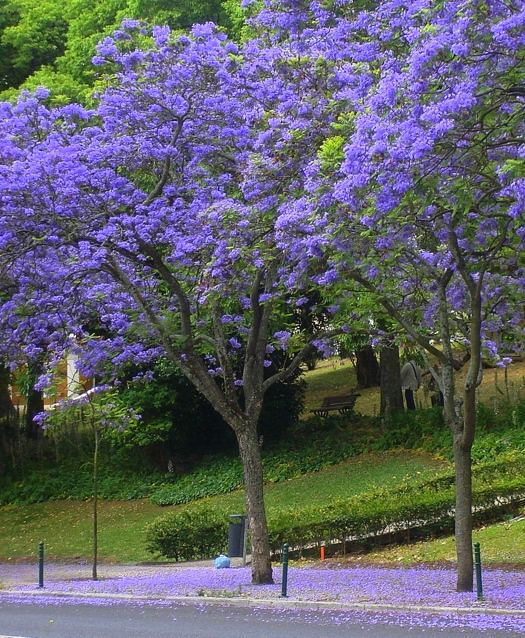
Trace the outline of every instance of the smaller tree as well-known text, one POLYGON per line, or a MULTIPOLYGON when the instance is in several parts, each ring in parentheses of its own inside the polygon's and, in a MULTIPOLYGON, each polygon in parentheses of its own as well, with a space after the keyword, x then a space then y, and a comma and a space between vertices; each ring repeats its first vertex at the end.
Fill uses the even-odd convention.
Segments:
POLYGON ((79 430, 86 429, 91 433, 93 446, 92 447, 92 580, 98 580, 98 556, 99 552, 98 539, 98 485, 101 437, 108 428, 117 429, 121 431, 136 424, 139 419, 139 414, 124 404, 120 399, 117 393, 108 386, 100 386, 90 389, 80 383, 77 388, 82 394, 78 397, 64 400, 57 404, 49 411, 40 413, 36 418, 38 424, 51 436, 57 436, 63 424, 76 423, 79 430))

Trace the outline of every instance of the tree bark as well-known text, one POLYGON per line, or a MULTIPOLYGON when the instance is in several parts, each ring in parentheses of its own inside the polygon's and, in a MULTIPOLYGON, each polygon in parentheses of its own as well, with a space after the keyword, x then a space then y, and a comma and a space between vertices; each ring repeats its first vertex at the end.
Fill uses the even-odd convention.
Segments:
POLYGON ((472 513, 472 496, 471 453, 475 435, 476 421, 476 388, 481 379, 480 375, 481 367, 481 340, 482 306, 480 290, 482 279, 480 275, 480 280, 477 285, 466 277, 467 282, 472 284, 469 288, 471 305, 470 340, 470 359, 464 387, 463 420, 461 437, 454 441, 454 454, 456 469, 456 540, 458 560, 458 570, 457 591, 473 591, 473 581, 472 530, 473 526, 472 513))
POLYGON ((262 462, 257 432, 257 423, 245 423, 244 427, 240 429, 236 428, 240 454, 243 466, 247 513, 252 542, 252 583, 257 584, 266 584, 273 583, 266 513, 264 503, 262 462))
POLYGON ((454 455, 456 490, 455 521, 455 537, 457 560, 457 591, 462 592, 473 591, 473 585, 472 522, 472 487, 471 464, 471 445, 464 445, 462 432, 457 432, 454 436, 454 455))
POLYGON ((0 363, 0 420, 5 422, 10 420, 10 419, 15 413, 15 411, 9 390, 9 383, 10 377, 9 370, 6 365, 0 363))
POLYGON ((34 421, 34 417, 38 414, 44 411, 44 399, 43 392, 34 388, 37 380, 42 371, 42 367, 40 363, 33 363, 29 365, 29 387, 27 395, 26 416, 26 436, 30 439, 35 440, 39 438, 40 430, 38 426, 34 421))
POLYGON ((394 411, 403 409, 403 400, 401 387, 400 372, 399 349, 396 345, 385 345, 381 347, 380 356, 380 378, 381 414, 388 419, 394 411))
MULTIPOLYGON (((473 591, 472 522, 472 495, 471 450, 473 441, 475 417, 475 381, 474 385, 474 395, 470 392, 464 406, 464 416, 462 420, 455 403, 454 364, 446 289, 449 280, 445 279, 440 283, 440 317, 442 348, 447 361, 443 365, 442 380, 444 400, 444 413, 445 421, 452 431, 455 474, 455 538, 457 562, 457 591, 473 591)), ((471 374, 467 374, 465 389, 465 398, 467 398, 468 380, 471 374)))
POLYGON ((9 382, 10 378, 9 369, 4 364, 0 364, 0 464, 0 476, 4 475, 7 471, 7 460, 12 452, 14 446, 15 432, 13 425, 16 415, 9 390, 9 382))
MULTIPOLYGON (((466 414, 462 421, 455 405, 454 371, 452 363, 443 366, 443 382, 444 410, 445 422, 452 429, 455 478, 455 539, 457 563, 457 591, 473 591, 472 518, 472 490, 471 455, 472 441, 466 440, 464 434, 466 414)), ((450 341, 448 347, 444 341, 444 352, 451 351, 450 341)))
POLYGON ((380 370, 375 353, 371 345, 367 345, 367 346, 355 352, 356 360, 356 372, 358 385, 362 388, 374 387, 380 384, 380 370))

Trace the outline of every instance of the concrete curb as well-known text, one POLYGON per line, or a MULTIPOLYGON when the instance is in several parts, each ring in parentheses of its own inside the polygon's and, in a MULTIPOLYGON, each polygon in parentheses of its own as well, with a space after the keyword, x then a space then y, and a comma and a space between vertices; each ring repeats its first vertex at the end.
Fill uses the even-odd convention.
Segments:
POLYGON ((264 599, 249 597, 243 598, 239 597, 185 596, 168 596, 143 595, 90 592, 83 593, 62 591, 49 591, 43 590, 0 590, 0 600, 3 595, 33 598, 41 596, 64 598, 75 598, 106 599, 136 601, 164 601, 178 603, 225 605, 243 607, 250 607, 254 606, 279 608, 324 609, 344 612, 349 611, 379 612, 383 611, 425 613, 444 613, 515 616, 525 617, 525 609, 508 609, 484 607, 480 606, 472 607, 458 607, 371 603, 347 603, 331 601, 309 601, 290 599, 264 599))

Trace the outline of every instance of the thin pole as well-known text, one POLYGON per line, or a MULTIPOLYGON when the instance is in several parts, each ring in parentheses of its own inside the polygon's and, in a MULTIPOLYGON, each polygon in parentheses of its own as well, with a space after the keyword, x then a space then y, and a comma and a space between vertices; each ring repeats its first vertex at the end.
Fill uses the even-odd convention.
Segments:
POLYGON ((480 542, 474 544, 474 557, 476 578, 477 600, 482 600, 483 598, 482 574, 481 567, 481 563, 480 542))
POLYGON ((247 554, 248 532, 248 521, 246 516, 244 516, 243 519, 243 548, 242 565, 246 567, 247 561, 247 554))
POLYGON ((286 543, 283 545, 282 558, 282 590, 281 597, 287 597, 287 589, 288 571, 289 551, 289 547, 286 543))
POLYGON ((44 588, 44 543, 40 541, 38 548, 38 570, 39 588, 44 588))
POLYGON ((97 581, 98 577, 97 569, 98 571, 98 463, 99 441, 99 435, 97 425, 93 423, 93 427, 95 440, 95 445, 93 459, 93 531, 93 551, 92 574, 92 579, 97 581))

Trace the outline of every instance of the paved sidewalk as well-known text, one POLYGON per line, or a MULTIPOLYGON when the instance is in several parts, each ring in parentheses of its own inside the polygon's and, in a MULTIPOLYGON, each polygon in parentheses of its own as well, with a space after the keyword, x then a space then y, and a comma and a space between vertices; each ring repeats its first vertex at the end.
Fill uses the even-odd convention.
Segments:
MULTIPOLYGON (((176 563, 160 563, 148 565, 132 564, 102 564, 98 566, 98 572, 101 580, 153 576, 167 572, 168 570, 190 568, 210 567, 212 561, 207 560, 203 561, 196 561, 176 563)), ((0 563, 0 584, 7 588, 20 585, 38 584, 38 567, 36 561, 32 564, 24 563, 0 563)), ((86 579, 91 579, 91 564, 86 562, 60 563, 45 561, 45 576, 46 582, 68 581, 86 579)), ((242 559, 231 559, 234 567, 240 566, 242 559)))

